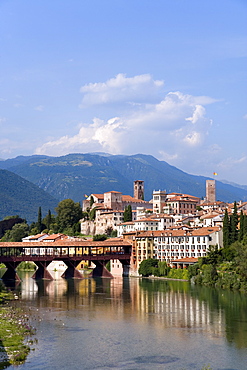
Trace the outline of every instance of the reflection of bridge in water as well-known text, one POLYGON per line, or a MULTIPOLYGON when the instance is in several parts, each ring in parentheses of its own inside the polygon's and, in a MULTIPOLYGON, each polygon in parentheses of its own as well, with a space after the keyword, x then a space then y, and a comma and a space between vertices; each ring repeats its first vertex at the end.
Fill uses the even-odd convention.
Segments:
POLYGON ((47 268, 52 261, 63 261, 67 267, 66 271, 63 273, 62 277, 67 278, 83 279, 83 276, 77 268, 81 261, 90 261, 94 263, 95 267, 91 275, 92 276, 113 277, 109 271, 104 267, 108 261, 117 259, 124 265, 130 265, 131 246, 130 242, 119 239, 115 241, 111 239, 110 241, 75 241, 65 240, 54 242, 0 242, 0 263, 4 263, 7 269, 2 278, 4 280, 20 280, 16 270, 17 266, 24 261, 31 261, 35 263, 38 268, 33 276, 37 280, 42 279, 51 280, 53 279, 47 268))

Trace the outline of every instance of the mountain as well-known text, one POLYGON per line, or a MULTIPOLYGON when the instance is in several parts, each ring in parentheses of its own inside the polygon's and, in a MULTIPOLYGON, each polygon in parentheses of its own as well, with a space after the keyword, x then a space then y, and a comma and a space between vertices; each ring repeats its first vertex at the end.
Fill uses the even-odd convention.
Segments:
POLYGON ((41 206, 43 216, 47 215, 49 208, 53 214, 54 212, 54 208, 57 206, 58 202, 55 198, 36 185, 28 181, 14 173, 6 170, 0 170, 0 220, 7 216, 11 216, 18 215, 22 218, 26 219, 28 223, 35 222, 37 221, 39 207, 41 206))
MULTIPOLYGON (((145 200, 151 200, 153 190, 165 190, 168 192, 179 192, 194 195, 200 197, 205 197, 205 182, 208 177, 190 175, 163 161, 158 160, 152 156, 148 155, 138 154, 130 156, 122 155, 107 155, 104 153, 90 154, 71 154, 59 157, 39 156, 18 157, 0 162, 0 168, 6 169, 15 173, 38 186, 59 200, 70 198, 77 202, 83 200, 85 194, 96 193, 101 193, 113 190, 122 192, 124 194, 133 195, 133 180, 143 180, 145 189, 145 200)), ((247 190, 239 186, 235 186, 218 181, 216 181, 216 199, 228 202, 243 200, 247 200, 247 190)))

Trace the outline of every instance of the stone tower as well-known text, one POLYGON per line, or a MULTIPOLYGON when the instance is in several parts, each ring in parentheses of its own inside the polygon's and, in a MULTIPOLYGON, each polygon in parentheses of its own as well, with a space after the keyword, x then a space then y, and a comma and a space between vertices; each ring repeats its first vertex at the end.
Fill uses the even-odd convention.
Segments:
POLYGON ((134 198, 142 200, 144 200, 144 181, 139 180, 135 180, 137 181, 134 181, 134 198))
POLYGON ((215 180, 206 180, 206 198, 207 202, 215 202, 216 200, 216 191, 215 180))

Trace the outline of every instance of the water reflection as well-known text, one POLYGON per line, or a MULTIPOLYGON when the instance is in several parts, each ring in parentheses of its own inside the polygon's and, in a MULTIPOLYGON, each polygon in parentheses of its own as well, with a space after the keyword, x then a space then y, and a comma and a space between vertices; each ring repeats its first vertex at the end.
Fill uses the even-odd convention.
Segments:
POLYGON ((23 273, 21 284, 17 287, 18 293, 23 301, 35 301, 37 306, 51 309, 72 310, 84 307, 83 315, 89 319, 103 316, 109 320, 123 319, 127 322, 135 321, 150 323, 157 331, 161 328, 177 328, 181 330, 180 335, 184 336, 188 333, 202 333, 213 341, 225 337, 229 344, 233 344, 238 348, 247 348, 247 296, 238 292, 220 290, 192 285, 190 283, 174 281, 130 278, 100 279, 86 278, 82 280, 66 280, 59 278, 53 281, 41 281, 37 282, 30 278, 30 273, 23 273))

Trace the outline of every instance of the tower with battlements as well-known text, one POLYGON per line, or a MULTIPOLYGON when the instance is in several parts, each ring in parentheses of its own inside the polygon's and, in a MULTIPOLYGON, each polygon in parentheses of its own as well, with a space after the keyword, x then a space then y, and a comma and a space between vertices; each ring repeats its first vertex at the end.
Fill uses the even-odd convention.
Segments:
POLYGON ((206 198, 207 202, 215 202, 216 200, 216 189, 215 180, 206 180, 206 198))
POLYGON ((135 182, 134 180, 134 198, 142 200, 144 200, 144 181, 140 180, 136 180, 135 182))

